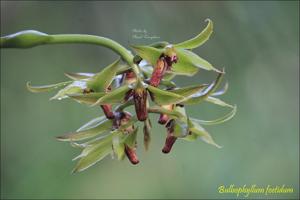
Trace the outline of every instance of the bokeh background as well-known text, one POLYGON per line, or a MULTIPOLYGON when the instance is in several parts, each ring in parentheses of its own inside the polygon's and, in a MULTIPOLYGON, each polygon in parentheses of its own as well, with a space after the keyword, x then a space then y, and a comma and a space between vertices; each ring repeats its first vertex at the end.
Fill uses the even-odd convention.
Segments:
MULTIPOLYGON (((232 194, 219 194, 217 188, 221 185, 250 186, 254 184, 260 187, 283 185, 294 188, 294 194, 265 195, 251 195, 252 198, 299 198, 299 21, 299 2, 277 1, 256 2, 252 1, 243 2, 233 1, 166 2, 160 1, 146 2, 64 1, 66 2, 1 1, 1 36, 26 29, 33 29, 52 34, 65 33, 93 34, 112 38, 127 47, 131 44, 147 44, 161 40, 177 43, 194 36, 206 26, 205 19, 209 18, 213 20, 215 26, 213 35, 206 44, 194 51, 219 68, 226 67, 226 79, 229 83, 229 92, 222 98, 230 103, 238 105, 238 112, 232 120, 224 124, 206 127, 223 149, 219 149, 199 141, 194 142, 178 141, 169 155, 162 154, 161 149, 164 142, 165 132, 162 126, 158 125, 153 129, 151 146, 148 152, 144 152, 141 135, 138 153, 141 161, 139 165, 133 166, 126 160, 119 162, 108 157, 87 171, 73 175, 69 173, 75 164, 71 159, 80 152, 67 144, 56 141, 53 137, 76 129, 89 120, 102 114, 101 110, 78 104, 70 100, 60 101, 48 101, 53 94, 32 94, 25 89, 26 80, 40 85, 66 80, 63 72, 96 72, 116 59, 117 55, 110 50, 100 47, 85 45, 63 45, 43 46, 30 49, 1 49, 1 198, 45 198, 49 199, 56 198, 190 198, 238 198, 232 194), (161 37, 158 39, 134 39, 132 29, 145 29, 149 34, 161 37)), ((225 114, 228 109, 204 103, 186 108, 191 116, 209 120, 225 114)), ((175 80, 181 85, 211 82, 216 74, 202 71, 193 77, 179 77, 175 80)))

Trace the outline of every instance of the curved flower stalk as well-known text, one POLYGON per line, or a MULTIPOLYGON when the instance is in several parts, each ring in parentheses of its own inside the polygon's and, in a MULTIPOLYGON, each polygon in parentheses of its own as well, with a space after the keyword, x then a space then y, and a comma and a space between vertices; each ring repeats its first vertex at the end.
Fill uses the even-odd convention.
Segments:
POLYGON ((114 155, 119 160, 123 160, 126 156, 132 164, 138 164, 139 160, 136 151, 137 147, 138 121, 143 121, 144 145, 146 151, 150 146, 152 125, 149 118, 149 114, 158 114, 157 122, 166 127, 165 143, 162 149, 162 153, 170 153, 178 139, 193 141, 199 138, 205 142, 220 148, 203 126, 223 123, 233 117, 237 108, 223 101, 217 97, 225 93, 229 87, 227 83, 220 89, 225 72, 214 67, 210 63, 193 52, 193 49, 198 47, 208 40, 213 30, 213 22, 208 19, 206 28, 194 38, 177 44, 173 44, 163 41, 147 45, 131 45, 135 55, 118 43, 110 39, 98 36, 74 34, 51 35, 35 31, 24 31, 1 37, 0 48, 31 48, 39 45, 69 43, 84 43, 107 47, 117 53, 121 58, 106 66, 99 73, 76 73, 70 72, 65 74, 70 80, 43 86, 32 86, 30 82, 26 83, 28 90, 32 92, 50 92, 54 90, 59 90, 50 100, 59 100, 70 98, 81 104, 94 107, 101 107, 104 115, 93 119, 82 126, 74 132, 57 137, 58 140, 70 142, 73 147, 79 148, 83 151, 73 160, 78 160, 73 172, 83 171, 109 155, 114 155), (201 120, 190 117, 184 108, 189 105, 199 104, 205 102, 232 109, 229 113, 214 120, 201 120), (177 75, 193 76, 200 70, 207 70, 217 73, 216 79, 208 84, 202 84, 183 87, 178 86, 173 80, 177 75), (131 113, 125 110, 133 105, 136 113, 131 113))

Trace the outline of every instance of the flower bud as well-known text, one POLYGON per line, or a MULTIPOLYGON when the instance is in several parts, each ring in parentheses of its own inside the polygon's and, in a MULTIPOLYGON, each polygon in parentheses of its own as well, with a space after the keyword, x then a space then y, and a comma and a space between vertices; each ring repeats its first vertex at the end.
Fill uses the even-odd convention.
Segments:
POLYGON ((135 107, 136 114, 139 121, 144 121, 146 120, 148 116, 147 105, 147 90, 145 88, 141 87, 138 87, 134 89, 133 96, 135 107))
POLYGON ((2 37, 1 38, 0 47, 3 48, 30 48, 39 45, 47 43, 51 38, 52 37, 42 32, 31 30, 25 30, 27 31, 23 31, 13 34, 2 37))
POLYGON ((174 136, 174 128, 175 122, 173 118, 166 126, 167 130, 167 135, 166 139, 165 144, 162 150, 163 153, 169 153, 171 150, 173 145, 177 139, 178 138, 174 136))

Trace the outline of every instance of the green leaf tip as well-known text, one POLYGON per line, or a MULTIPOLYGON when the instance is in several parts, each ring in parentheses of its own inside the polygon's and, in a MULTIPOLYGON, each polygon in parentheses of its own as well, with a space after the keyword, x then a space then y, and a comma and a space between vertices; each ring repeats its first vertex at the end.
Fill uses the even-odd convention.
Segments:
POLYGON ((200 46, 206 42, 209 38, 213 31, 213 23, 210 19, 206 19, 205 22, 209 22, 208 23, 206 27, 203 31, 193 38, 189 40, 179 43, 174 45, 175 48, 192 49, 196 48, 200 46))
POLYGON ((35 93, 44 92, 48 92, 50 91, 66 85, 72 82, 73 81, 65 81, 67 82, 63 82, 55 84, 40 86, 33 86, 32 87, 31 82, 27 82, 26 84, 26 88, 31 92, 35 93))

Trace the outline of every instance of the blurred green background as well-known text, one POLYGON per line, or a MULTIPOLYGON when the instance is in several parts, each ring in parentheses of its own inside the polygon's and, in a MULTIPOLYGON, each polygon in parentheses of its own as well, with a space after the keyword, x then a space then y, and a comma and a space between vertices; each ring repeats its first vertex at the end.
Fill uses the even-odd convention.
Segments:
MULTIPOLYGON (((139 138, 139 149, 140 165, 132 166, 126 159, 121 162, 107 158, 88 170, 74 175, 69 174, 75 163, 70 160, 80 152, 67 144, 56 141, 53 137, 76 129, 89 120, 102 114, 101 110, 78 104, 70 100, 60 101, 47 101, 53 94, 32 94, 25 89, 26 80, 40 85, 66 80, 63 72, 96 72, 116 59, 117 55, 108 49, 85 45, 63 45, 43 46, 30 49, 1 49, 1 198, 79 198, 236 198, 235 194, 219 194, 217 189, 221 184, 227 187, 231 184, 238 186, 255 184, 259 187, 282 185, 294 188, 294 194, 265 195, 251 195, 252 198, 299 198, 299 58, 299 2, 278 1, 254 2, 225 1, 195 2, 166 2, 160 1, 146 2, 64 1, 66 2, 1 1, 1 36, 26 29, 33 29, 52 34, 65 33, 93 34, 112 38, 127 47, 131 44, 146 44, 161 40, 177 43, 192 37, 204 28, 206 18, 212 19, 215 25, 213 35, 206 44, 194 51, 219 68, 226 67, 226 79, 229 83, 229 90, 223 99, 230 103, 239 105, 237 115, 230 121, 224 124, 206 127, 223 149, 218 149, 199 140, 195 142, 178 141, 169 155, 160 153, 165 139, 165 129, 157 124, 152 133, 152 143, 148 152, 144 152, 141 135, 139 138), (132 29, 145 29, 151 35, 159 36, 161 39, 134 39, 132 29)), ((227 109, 204 103, 186 108, 191 116, 209 120, 225 114, 227 109)), ((212 81, 216 74, 202 71, 192 78, 180 76, 176 79, 181 86, 212 81)))

